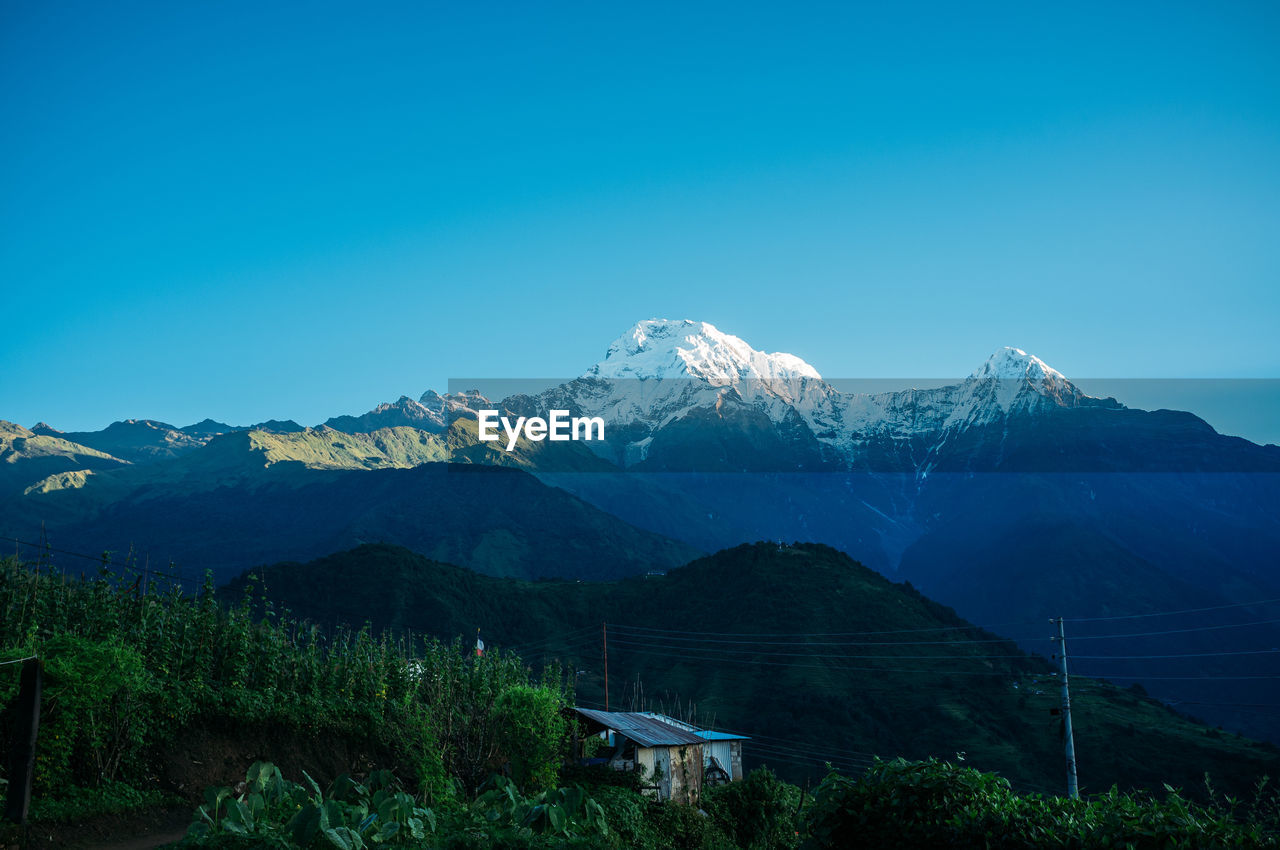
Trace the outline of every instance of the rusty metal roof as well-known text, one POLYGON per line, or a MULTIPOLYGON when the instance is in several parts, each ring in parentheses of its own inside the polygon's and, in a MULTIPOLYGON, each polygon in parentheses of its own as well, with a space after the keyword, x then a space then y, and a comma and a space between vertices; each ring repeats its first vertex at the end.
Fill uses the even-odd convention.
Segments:
POLYGON ((628 738, 643 747, 703 744, 705 740, 692 733, 641 713, 625 712, 610 712, 581 708, 576 708, 577 713, 628 738))

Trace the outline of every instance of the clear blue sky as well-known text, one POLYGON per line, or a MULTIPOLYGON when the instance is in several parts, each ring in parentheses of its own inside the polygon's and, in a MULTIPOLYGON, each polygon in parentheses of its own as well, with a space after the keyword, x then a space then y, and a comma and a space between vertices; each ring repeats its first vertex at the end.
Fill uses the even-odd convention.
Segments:
POLYGON ((617 3, 57 3, 11 0, 0 6, 0 246, 4 326, 0 339, 0 418, 83 430, 124 418, 320 421, 467 376, 574 376, 601 357, 608 342, 639 318, 703 318, 769 351, 792 351, 834 378, 966 375, 1001 344, 1030 349, 1071 377, 1280 378, 1280 6, 1274 3, 875 4, 617 3))

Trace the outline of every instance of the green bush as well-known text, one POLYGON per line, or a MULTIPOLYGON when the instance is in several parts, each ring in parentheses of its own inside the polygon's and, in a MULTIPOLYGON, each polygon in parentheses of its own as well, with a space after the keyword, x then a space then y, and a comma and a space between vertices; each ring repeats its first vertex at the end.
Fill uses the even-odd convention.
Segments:
POLYGON ((722 828, 742 850, 791 850, 799 845, 799 818, 800 791, 797 787, 781 781, 767 768, 762 767, 751 772, 743 780, 708 789, 703 794, 703 806, 714 816, 722 828))
POLYGON ((565 742, 568 724, 562 712, 562 703, 558 693, 549 689, 519 685, 507 689, 498 698, 494 707, 496 738, 501 753, 509 762, 514 780, 523 792, 537 792, 555 787, 558 770, 567 753, 565 742))
MULTIPOLYGON (((63 633, 39 645, 45 675, 33 792, 41 796, 61 793, 75 786, 93 786, 125 776, 137 776, 142 765, 147 733, 153 722, 154 693, 140 653, 116 640, 95 641, 63 633)), ((6 704, 16 692, 18 676, 10 676, 3 697, 6 704)))
POLYGON ((176 805, 182 802, 179 798, 154 789, 144 791, 120 782, 106 782, 95 788, 88 789, 72 787, 58 797, 39 797, 32 800, 30 815, 31 821, 73 823, 100 816, 118 814, 166 805, 176 805))
POLYGON ((673 850, 731 850, 735 846, 732 840, 720 827, 716 820, 705 811, 690 805, 666 802, 662 803, 650 803, 647 814, 652 829, 662 843, 657 846, 673 850))
POLYGON ((363 783, 341 776, 325 793, 305 772, 306 786, 284 779, 278 768, 268 763, 257 763, 249 770, 244 791, 238 794, 227 788, 209 789, 183 846, 226 848, 268 847, 289 850, 328 848, 355 850, 379 845, 466 850, 474 848, 609 848, 609 832, 603 809, 580 787, 561 787, 527 798, 509 780, 497 775, 470 805, 452 807, 441 813, 417 805, 387 771, 376 772, 363 783))
MULTIPOLYGON (((661 838, 655 829, 650 812, 656 805, 640 794, 638 790, 618 785, 601 784, 591 787, 591 794, 603 810, 615 847, 642 850, 664 847, 661 838)), ((611 770, 607 772, 628 776, 636 776, 632 773, 611 770)))
POLYGON ((1005 848, 1123 848, 1131 850, 1199 850, 1207 848, 1280 848, 1278 835, 1257 819, 1237 816, 1234 803, 1227 809, 1209 809, 1187 801, 1170 788, 1163 799, 1112 792, 1087 800, 1015 794, 1002 777, 932 759, 924 762, 878 762, 858 781, 832 773, 816 788, 814 801, 807 811, 808 848, 868 848, 931 847, 1000 849, 1005 848))
POLYGON ((388 771, 374 772, 364 784, 345 776, 337 778, 326 795, 315 781, 304 773, 309 788, 283 778, 277 766, 260 761, 249 768, 244 791, 237 795, 229 788, 208 788, 205 804, 198 809, 184 843, 188 846, 240 846, 298 848, 333 847, 342 850, 358 850, 372 844, 420 844, 436 826, 436 815, 429 809, 417 806, 413 798, 402 790, 388 771))

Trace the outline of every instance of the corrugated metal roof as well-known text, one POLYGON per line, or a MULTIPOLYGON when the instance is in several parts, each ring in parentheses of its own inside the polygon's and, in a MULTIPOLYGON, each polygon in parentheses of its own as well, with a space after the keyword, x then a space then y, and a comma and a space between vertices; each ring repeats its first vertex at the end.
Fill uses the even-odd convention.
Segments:
POLYGON ((748 736, 744 736, 726 732, 706 730, 694 730, 693 734, 703 738, 704 740, 715 741, 728 740, 726 741, 737 740, 751 740, 748 736))
POLYGON ((581 708, 575 708, 579 714, 621 734, 643 747, 703 744, 704 739, 693 733, 674 727, 669 724, 640 713, 624 712, 610 712, 581 708))
POLYGON ((706 740, 750 740, 749 737, 721 731, 703 730, 691 724, 663 714, 648 711, 641 713, 645 716, 659 720, 677 728, 685 730, 702 737, 706 740))

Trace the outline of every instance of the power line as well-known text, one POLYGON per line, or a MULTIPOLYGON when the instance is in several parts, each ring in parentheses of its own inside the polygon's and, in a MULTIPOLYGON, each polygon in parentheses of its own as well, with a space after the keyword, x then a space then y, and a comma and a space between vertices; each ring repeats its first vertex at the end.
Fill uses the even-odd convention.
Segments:
POLYGON ((537 651, 551 647, 557 644, 577 644, 585 637, 594 637, 595 627, 582 627, 571 631, 549 636, 540 640, 532 641, 504 646, 507 650, 519 653, 525 651, 537 651))
POLYGON ((642 649, 633 649, 632 653, 656 655, 669 658, 674 657, 680 660, 710 661, 720 663, 736 663, 754 665, 807 668, 814 668, 832 671, 844 670, 883 673, 927 674, 936 675, 962 675, 991 676, 1010 679, 1011 675, 1008 671, 996 672, 926 669, 901 669, 874 667, 854 667, 841 665, 803 664, 791 662, 775 662, 725 657, 711 657, 692 655, 682 653, 677 656, 669 651, 658 651, 642 649))
MULTIPOLYGON (((942 646, 969 644, 1016 643, 1011 638, 942 640, 934 641, 808 641, 804 642, 790 641, 754 641, 670 636, 662 639, 670 641, 683 641, 693 643, 724 644, 758 646, 781 646, 792 647, 815 646, 942 646)), ((1050 638, 1030 638, 1026 640, 1041 640, 1048 642, 1050 638)), ((634 637, 644 637, 640 635, 630 635, 634 637)))
MULTIPOLYGON (((1053 673, 1045 672, 1008 672, 1007 677, 1015 686, 992 693, 1002 696, 1036 698, 1031 689, 1037 685, 1050 686, 1055 681, 1053 673), (1034 681, 1039 677, 1044 677, 1044 682, 1034 681), (1016 687, 1020 681, 1023 687, 1016 687)), ((805 686, 808 692, 845 698, 849 697, 848 683, 828 683, 815 678, 809 678, 805 686)), ((758 684, 758 677, 754 677, 746 670, 718 666, 712 671, 706 672, 703 677, 725 678, 732 681, 758 684)), ((909 687, 913 692, 946 695, 955 695, 954 685, 924 681, 915 681, 909 687)), ((865 686, 858 684, 856 695, 871 694, 900 694, 905 686, 865 686)), ((779 665, 768 662, 755 662, 772 666, 807 667, 825 670, 842 669, 823 665, 802 665, 794 663, 779 665)), ((700 704, 714 704, 731 701, 727 697, 705 698, 700 704)), ((719 658, 706 660, 739 662, 748 666, 752 663, 741 659, 729 659, 719 658)), ((875 668, 876 672, 884 672, 883 668, 875 668)), ((662 654, 666 659, 672 655, 662 654)), ((652 654, 636 652, 635 654, 652 654)))
POLYGON ((1171 707, 1176 707, 1182 705, 1192 705, 1249 708, 1280 708, 1280 703, 1241 703, 1219 702, 1209 702, 1177 700, 1166 704, 1171 707))
POLYGON ((848 756, 833 752, 828 753, 802 750, 793 747, 753 740, 749 750, 753 751, 781 753, 815 761, 829 761, 834 762, 874 764, 872 759, 852 756, 848 756))
POLYGON ((1085 640, 1112 639, 1132 637, 1143 637, 1208 631, 1247 627, 1280 623, 1280 619, 1271 619, 1251 622, 1166 630, 1137 633, 1128 633, 1104 635, 1081 635, 1072 637, 1073 641, 1085 640))
MULTIPOLYGON (((766 645, 793 646, 915 646, 987 643, 1051 642, 1052 638, 1021 638, 967 639, 931 641, 809 641, 801 643, 796 641, 746 641, 705 638, 681 637, 675 632, 665 640, 700 643, 733 644, 759 646, 766 645)), ((1280 623, 1280 618, 1247 622, 1144 632, 1073 636, 1072 641, 1145 637, 1240 628, 1280 623)), ((792 637, 801 638, 811 636, 805 633, 795 633, 792 637)), ((635 628, 628 626, 615 626, 615 628, 628 629, 635 628)))
MULTIPOLYGON (((846 658, 878 660, 925 659, 1026 659, 1030 657, 1027 653, 989 655, 979 654, 949 655, 916 654, 888 655, 840 654, 832 653, 792 653, 773 650, 755 650, 750 648, 736 649, 723 649, 712 647, 692 647, 698 651, 728 654, 746 654, 787 657, 822 658, 846 658)), ((682 651, 691 648, 664 644, 631 641, 617 638, 615 642, 621 645, 646 647, 682 651)), ((805 644, 791 644, 790 646, 800 647, 805 644)))
POLYGON ((1128 660, 1167 659, 1213 657, 1271 654, 1280 654, 1280 649, 1274 649, 1229 651, 1194 653, 1181 653, 1158 655, 1117 655, 1095 656, 1073 655, 1073 660, 1128 660))
POLYGON ((1254 607, 1277 603, 1280 603, 1280 598, 1269 599, 1246 602, 1179 610, 1126 615, 1077 618, 1064 618, 1068 622, 1094 622, 1136 619, 1187 614, 1247 607, 1254 607))
POLYGON ((661 629, 623 624, 610 623, 610 627, 639 631, 672 634, 722 637, 815 637, 852 636, 866 636, 964 630, 985 630, 1010 625, 1042 625, 1041 621, 1013 621, 987 626, 973 625, 873 631, 816 633, 776 633, 754 632, 705 632, 682 630, 661 629))
POLYGON ((147 567, 141 569, 136 566, 110 560, 107 551, 97 556, 58 548, 44 544, 1 535, 0 539, 35 548, 41 551, 55 553, 93 561, 104 567, 115 567, 117 571, 132 570, 140 574, 144 570, 152 575, 184 581, 198 581, 193 577, 187 577, 180 574, 176 575, 168 572, 147 567))
POLYGON ((864 751, 853 750, 848 748, 820 746, 798 742, 790 739, 761 734, 745 735, 753 742, 762 741, 766 743, 773 743, 780 744, 800 750, 806 750, 815 753, 833 752, 845 756, 873 759, 879 757, 877 754, 864 751))
POLYGON ((1280 674, 1268 675, 1209 676, 1163 676, 1106 674, 1098 678, 1146 681, 1198 681, 1259 680, 1280 679, 1280 674))

